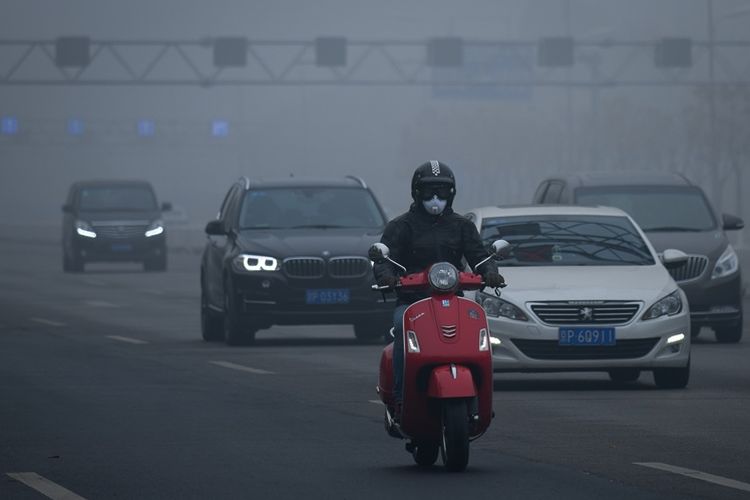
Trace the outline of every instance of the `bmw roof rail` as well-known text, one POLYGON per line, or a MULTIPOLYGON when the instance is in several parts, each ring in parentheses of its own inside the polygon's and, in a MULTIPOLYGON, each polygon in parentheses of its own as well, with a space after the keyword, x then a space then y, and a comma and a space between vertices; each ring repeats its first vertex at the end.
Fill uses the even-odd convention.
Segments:
POLYGON ((241 176, 237 181, 243 184, 245 190, 248 190, 250 187, 250 180, 245 176, 241 176))
POLYGON ((351 175, 346 175, 345 177, 349 179, 351 179, 358 183, 362 188, 367 189, 367 186, 363 179, 357 176, 351 175))

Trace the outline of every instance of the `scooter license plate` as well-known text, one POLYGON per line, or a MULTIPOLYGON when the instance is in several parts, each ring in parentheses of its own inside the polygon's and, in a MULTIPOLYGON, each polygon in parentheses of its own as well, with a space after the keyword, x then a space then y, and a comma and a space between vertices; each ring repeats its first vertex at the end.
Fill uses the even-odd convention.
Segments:
POLYGON ((612 346, 616 345, 616 335, 615 328, 611 327, 561 327, 559 330, 559 345, 593 345, 612 346))
POLYGON ((312 305, 344 304, 348 304, 350 301, 350 289, 308 289, 306 292, 306 303, 312 305))

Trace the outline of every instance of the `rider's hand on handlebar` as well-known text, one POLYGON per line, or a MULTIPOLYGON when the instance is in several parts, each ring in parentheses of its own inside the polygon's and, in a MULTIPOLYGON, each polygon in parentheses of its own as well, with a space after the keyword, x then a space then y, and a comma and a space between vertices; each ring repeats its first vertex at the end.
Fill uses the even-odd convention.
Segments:
POLYGON ((485 286, 493 288, 501 287, 506 284, 503 276, 496 272, 490 271, 483 274, 483 279, 485 283, 485 286))
POLYGON ((380 286, 384 286, 392 288, 395 287, 398 282, 398 278, 395 276, 384 276, 377 280, 377 284, 380 286))

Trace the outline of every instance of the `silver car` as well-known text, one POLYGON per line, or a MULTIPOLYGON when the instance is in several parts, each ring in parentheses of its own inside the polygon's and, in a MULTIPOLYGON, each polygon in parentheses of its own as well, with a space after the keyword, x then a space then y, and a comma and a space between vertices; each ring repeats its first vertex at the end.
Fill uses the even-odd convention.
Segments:
POLYGON ((619 209, 602 207, 559 206, 488 207, 471 210, 467 215, 476 225, 486 244, 501 238, 511 243, 511 253, 498 265, 509 286, 498 296, 489 289, 475 294, 475 299, 486 311, 492 336, 494 371, 606 371, 614 382, 623 383, 637 381, 642 371, 652 371, 656 385, 661 388, 684 388, 688 383, 690 371, 690 317, 687 298, 664 267, 682 265, 688 256, 677 249, 668 249, 658 255, 634 220, 619 209))

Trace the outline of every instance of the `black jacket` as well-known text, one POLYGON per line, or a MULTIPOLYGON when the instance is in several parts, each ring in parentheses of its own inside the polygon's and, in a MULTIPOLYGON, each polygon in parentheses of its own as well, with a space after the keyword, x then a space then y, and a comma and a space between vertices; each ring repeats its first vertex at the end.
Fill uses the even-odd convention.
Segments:
MULTIPOLYGON (((422 271, 437 262, 446 261, 463 270, 462 257, 473 267, 489 255, 483 245, 475 225, 465 217, 457 214, 448 206, 439 217, 429 214, 420 206, 414 203, 409 211, 389 222, 380 241, 389 247, 391 259, 406 267, 408 274, 422 271)), ((373 269, 376 280, 389 276, 397 276, 400 270, 388 262, 375 264, 373 269)), ((427 292, 402 291, 398 289, 399 304, 409 304, 428 296, 427 292)), ((494 261, 490 261, 475 271, 482 275, 494 261)))

